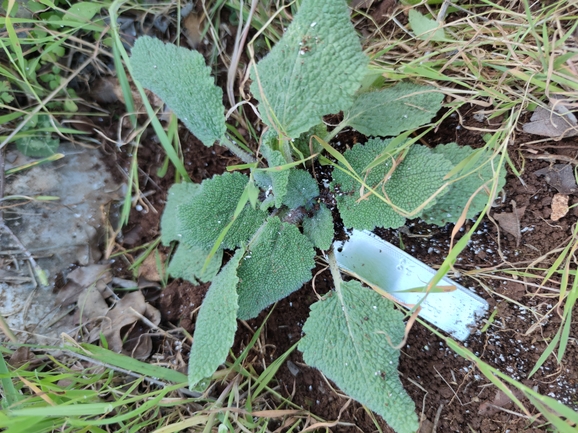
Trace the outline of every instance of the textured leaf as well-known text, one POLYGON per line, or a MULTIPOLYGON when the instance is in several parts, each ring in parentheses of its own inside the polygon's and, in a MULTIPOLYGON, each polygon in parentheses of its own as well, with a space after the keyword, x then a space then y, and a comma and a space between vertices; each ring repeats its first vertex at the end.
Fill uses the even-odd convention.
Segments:
POLYGON ((167 202, 161 218, 160 226, 161 228, 161 240, 164 246, 168 246, 171 241, 180 240, 180 229, 178 225, 177 210, 179 205, 188 203, 200 189, 200 184, 197 184, 189 182, 184 182, 182 183, 172 185, 168 192, 167 202))
MULTIPOLYGON (((256 178, 260 187, 266 189, 271 188, 274 198, 276 207, 279 208, 282 204, 283 198, 287 192, 287 187, 289 180, 290 169, 285 169, 285 170, 262 172, 255 172, 255 174, 260 173, 256 178)), ((263 155, 267 160, 269 167, 281 166, 287 163, 281 152, 272 149, 264 139, 261 149, 263 155)))
MULTIPOLYGON (((202 182, 200 189, 187 204, 182 204, 177 207, 178 226, 182 236, 178 239, 191 246, 196 246, 210 250, 217 240, 221 232, 233 218, 237 206, 249 179, 244 175, 236 172, 217 175, 210 179, 202 182)), ((254 209, 247 203, 244 208, 227 233, 220 248, 227 249, 232 249, 249 240, 266 219, 266 213, 258 209, 254 209)))
POLYGON ((325 205, 321 204, 321 206, 317 212, 311 218, 306 217, 303 222, 303 233, 314 245, 316 247, 322 250, 328 250, 333 242, 334 234, 334 227, 332 213, 325 205))
POLYGON ((400 351, 392 348, 403 339, 404 333, 403 314, 393 308, 393 304, 373 291, 362 287, 358 281, 341 282, 340 290, 312 305, 310 315, 303 328, 305 334, 298 346, 302 352, 306 363, 321 370, 328 378, 332 380, 346 393, 383 417, 388 424, 398 433, 406 433, 415 432, 419 427, 414 404, 403 388, 397 371, 400 351))
POLYGON ((345 116, 345 123, 367 136, 394 136, 404 131, 416 128, 430 121, 436 114, 440 108, 444 97, 442 93, 429 86, 422 86, 411 83, 400 83, 394 87, 360 94, 355 100, 353 105, 345 116))
POLYGON ((422 40, 443 41, 447 40, 445 32, 440 23, 432 19, 426 17, 415 9, 410 9, 409 14, 409 23, 417 38, 422 40))
POLYGON ((319 195, 319 189, 317 183, 307 171, 293 169, 295 170, 290 170, 289 177, 289 181, 286 194, 282 202, 292 210, 301 206, 309 207, 311 200, 319 195))
MULTIPOLYGON (((433 149, 434 153, 442 155, 455 165, 468 158, 473 158, 460 172, 456 173, 455 178, 465 177, 456 181, 448 189, 448 193, 439 198, 434 206, 424 211, 420 217, 426 222, 442 226, 449 222, 455 223, 461 215, 468 201, 480 186, 492 179, 494 174, 491 163, 481 166, 491 158, 491 152, 482 150, 475 150, 468 146, 460 146, 455 143, 443 144, 433 149)), ((471 219, 483 210, 488 200, 488 194, 491 188, 491 182, 472 199, 465 218, 471 219)), ((502 189, 505 184, 506 170, 502 168, 498 182, 498 192, 502 189)))
POLYGON ((350 21, 347 3, 343 0, 322 1, 314 0, 304 0, 297 14, 280 41, 274 47, 269 54, 258 63, 256 72, 253 68, 251 91, 260 102, 259 109, 265 122, 275 129, 280 127, 288 137, 295 138, 321 122, 321 116, 346 110, 351 105, 353 96, 359 87, 368 63, 367 57, 363 54, 359 40, 350 21))
POLYGON ((207 282, 212 280, 219 271, 222 263, 223 250, 218 250, 211 259, 205 270, 203 268, 210 251, 209 249, 205 249, 195 246, 190 246, 184 243, 180 243, 175 253, 171 259, 167 272, 174 278, 181 278, 187 280, 196 285, 200 282, 207 282))
POLYGON ((160 97, 196 137, 207 146, 211 146, 218 140, 222 139, 226 130, 224 108, 222 101, 222 90, 216 86, 202 55, 198 52, 175 46, 147 36, 142 36, 137 39, 132 51, 131 63, 134 77, 144 86, 160 97))
POLYGON ((327 128, 325 124, 321 123, 321 124, 315 126, 308 131, 303 133, 297 138, 294 140, 293 144, 297 150, 297 151, 301 153, 300 158, 303 157, 305 158, 313 154, 321 152, 323 148, 316 139, 311 140, 311 136, 315 135, 323 139, 327 136, 327 128))
POLYGON ((298 228, 291 224, 281 222, 277 216, 269 219, 255 240, 250 244, 238 270, 240 281, 238 289, 239 299, 238 319, 245 320, 255 317, 265 308, 271 304, 287 296, 299 288, 307 281, 311 279, 311 270, 314 266, 315 251, 309 240, 299 232, 298 228))
POLYGON ((199 381, 212 375, 221 364, 225 362, 229 351, 234 341, 234 337, 237 327, 236 320, 238 305, 237 301, 238 297, 236 289, 239 279, 236 273, 239 262, 244 253, 244 249, 239 249, 234 256, 214 279, 204 299, 196 322, 189 362, 188 378, 190 387, 194 387, 199 381))
MULTIPOLYGON (((365 145, 356 145, 343 155, 367 185, 375 189, 380 195, 386 194, 393 204, 408 212, 414 211, 427 201, 446 182, 443 178, 452 169, 452 165, 444 156, 435 154, 425 146, 413 145, 406 156, 387 181, 383 183, 392 166, 392 161, 389 159, 375 167, 367 174, 362 170, 379 155, 391 140, 372 139, 365 145)), ((361 184, 337 168, 333 173, 334 179, 332 185, 336 195, 337 204, 345 226, 354 228, 371 230, 376 227, 395 228, 402 226, 405 222, 405 217, 401 215, 388 204, 372 194, 358 202, 360 195, 361 184)), ((427 203, 429 207, 436 203, 434 199, 427 203)), ((369 192, 365 188, 364 195, 369 192)))

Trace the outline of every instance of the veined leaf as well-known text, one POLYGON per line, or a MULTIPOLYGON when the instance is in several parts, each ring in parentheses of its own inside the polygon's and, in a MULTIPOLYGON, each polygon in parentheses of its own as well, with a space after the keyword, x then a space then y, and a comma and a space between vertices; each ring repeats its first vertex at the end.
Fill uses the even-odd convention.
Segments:
POLYGON ((328 250, 333 242, 334 234, 334 225, 331 211, 323 204, 321 204, 319 210, 311 217, 306 217, 303 221, 303 232, 316 247, 322 250, 328 250))
MULTIPOLYGON (((442 226, 449 222, 457 222, 473 194, 477 194, 469 204, 466 218, 471 219, 483 210, 487 202, 492 180, 498 168, 498 161, 493 164, 489 160, 492 152, 484 150, 475 150, 468 146, 459 146, 455 142, 443 145, 438 145, 433 150, 434 154, 442 155, 456 166, 468 158, 474 156, 472 160, 467 162, 453 177, 458 180, 451 184, 448 189, 448 193, 441 197, 432 207, 425 210, 420 217, 428 223, 442 226), (487 181, 487 187, 478 192, 478 189, 487 181), (473 155, 476 151, 479 155, 473 155)), ((505 184, 506 170, 502 167, 498 181, 497 191, 501 190, 505 184)))
POLYGON ((239 267, 238 274, 240 281, 238 289, 239 299, 239 306, 238 319, 246 320, 256 316, 265 308, 271 304, 287 296, 299 288, 311 278, 311 270, 314 266, 315 251, 311 243, 294 225, 281 222, 277 216, 269 219, 253 241, 248 247, 239 267))
POLYGON ((223 253, 222 249, 218 250, 213 256, 209 262, 208 266, 204 269, 204 264, 211 250, 196 246, 192 246, 185 243, 180 243, 175 253, 172 257, 169 265, 167 269, 168 273, 174 278, 181 278, 187 280, 196 285, 200 282, 207 282, 212 280, 221 268, 223 253))
POLYGON ((265 123, 275 129, 279 129, 290 138, 295 138, 312 127, 320 123, 323 115, 339 112, 348 109, 365 73, 369 59, 363 54, 359 40, 351 23, 347 3, 343 0, 320 1, 316 0, 304 0, 297 14, 280 41, 274 47, 269 54, 258 63, 257 68, 253 69, 251 91, 260 102, 259 109, 265 123))
POLYGON ((419 426, 415 410, 415 405, 402 386, 397 369, 400 351, 394 348, 404 337, 403 315, 393 307, 392 303, 373 291, 365 288, 358 281, 340 282, 340 288, 325 298, 312 305, 310 315, 303 328, 305 335, 300 342, 298 347, 302 352, 306 363, 319 369, 346 393, 383 417, 390 426, 399 433, 414 433, 419 426))
POLYGON ((237 327, 236 320, 238 306, 237 302, 238 298, 236 288, 239 280, 236 271, 245 250, 241 248, 214 279, 204 299, 196 322, 189 362, 188 378, 190 388, 194 387, 199 381, 212 375, 221 364, 225 362, 227 355, 234 341, 234 337, 237 327))
POLYGON ((202 55, 198 52, 175 46, 147 36, 142 36, 137 39, 132 51, 131 62, 134 77, 144 86, 160 97, 196 137, 207 146, 212 146, 217 140, 221 140, 224 136, 226 131, 224 108, 222 101, 222 90, 216 86, 202 55))
POLYGON ((161 242, 167 247, 171 241, 180 240, 183 235, 179 236, 180 230, 178 225, 177 210, 179 205, 188 203, 200 189, 200 184, 188 182, 181 183, 172 185, 168 192, 167 202, 160 222, 161 232, 161 242))
POLYGON ((334 170, 332 186, 335 192, 338 207, 345 226, 354 228, 371 230, 376 227, 395 228, 402 226, 405 222, 406 216, 417 215, 425 208, 432 207, 440 195, 448 191, 442 188, 446 182, 443 177, 454 167, 444 156, 433 153, 429 148, 419 145, 413 145, 398 166, 392 172, 393 160, 386 160, 364 174, 364 169, 381 154, 391 140, 371 139, 364 145, 356 145, 343 155, 360 178, 379 195, 398 208, 397 210, 388 203, 366 189, 356 180, 341 170, 334 170))
MULTIPOLYGON (((249 180, 245 175, 236 172, 217 175, 210 179, 203 181, 199 190, 188 203, 179 205, 177 209, 178 226, 180 231, 177 235, 180 241, 193 247, 197 246, 201 248, 211 250, 223 230, 233 219, 238 203, 245 191, 245 187, 249 180)), ((232 249, 249 240, 266 219, 266 213, 258 209, 253 209, 248 202, 234 221, 224 238, 221 248, 232 249)))
POLYGON ((355 100, 353 105, 345 115, 343 122, 367 136, 394 136, 403 131, 414 129, 430 121, 439 110, 444 97, 442 93, 429 86, 422 86, 411 83, 401 83, 391 88, 359 94, 355 100))

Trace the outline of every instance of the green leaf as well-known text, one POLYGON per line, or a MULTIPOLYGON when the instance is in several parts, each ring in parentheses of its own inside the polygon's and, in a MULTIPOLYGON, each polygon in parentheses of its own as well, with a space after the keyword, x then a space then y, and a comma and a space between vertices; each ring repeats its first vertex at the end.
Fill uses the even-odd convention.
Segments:
POLYGON ((319 210, 311 217, 306 217, 303 222, 303 234, 312 242, 314 246, 322 250, 328 250, 333 242, 334 234, 334 225, 331 211, 323 204, 321 204, 319 210))
POLYGON ((409 14, 409 23, 417 38, 423 40, 442 41, 446 41, 447 38, 444 30, 439 23, 432 19, 426 17, 415 9, 410 9, 409 14))
POLYGON ((353 105, 344 117, 344 123, 349 126, 368 136, 394 136, 405 130, 414 129, 430 121, 439 110, 444 97, 442 93, 429 86, 422 86, 411 83, 401 83, 393 87, 382 90, 360 94, 355 100, 353 105))
POLYGON ((319 189, 317 183, 307 171, 301 170, 291 170, 289 174, 289 180, 286 194, 282 202, 291 209, 295 209, 301 206, 310 207, 311 200, 319 195, 319 189))
MULTIPOLYGON (((249 180, 245 175, 236 172, 218 175, 202 182, 200 190, 196 193, 188 203, 179 205, 176 212, 180 231, 180 238, 181 242, 211 250, 225 226, 233 219, 237 205, 245 190, 245 187, 249 180)), ((248 202, 233 223, 222 242, 221 249, 232 249, 249 240, 265 220, 267 214, 259 209, 253 209, 248 202)))
POLYGON ((222 101, 222 90, 216 86, 202 55, 198 52, 175 46, 147 36, 138 38, 133 47, 131 61, 134 76, 145 87, 149 89, 159 96, 197 138, 207 146, 212 146, 217 140, 221 140, 224 136, 226 131, 224 108, 222 101))
POLYGON ((308 157, 314 154, 319 153, 323 150, 323 148, 318 141, 312 138, 313 134, 323 139, 327 136, 327 129, 326 124, 322 123, 315 126, 308 131, 303 133, 298 137, 294 140, 293 145, 297 151, 300 153, 299 157, 300 159, 308 157))
MULTIPOLYGON (((283 198, 287 192, 287 186, 289 182, 289 174, 291 170, 287 169, 282 169, 284 170, 263 172, 255 171, 255 177, 258 182, 259 186, 266 190, 270 188, 275 200, 275 205, 278 209, 282 204, 283 198)), ((285 165, 286 161, 281 152, 277 150, 273 150, 264 138, 261 148, 261 151, 263 155, 267 160, 269 167, 273 167, 285 165)))
POLYGON ((168 192, 167 201, 160 223, 161 231, 161 242, 167 247, 171 241, 181 240, 182 236, 179 236, 180 232, 180 228, 178 224, 177 211, 178 206, 190 202, 195 195, 200 191, 201 185, 189 182, 185 182, 172 185, 168 192))
POLYGON ((276 44, 268 55, 260 61, 251 74, 252 79, 251 92, 260 102, 259 110, 265 123, 275 129, 279 129, 290 138, 295 138, 312 127, 320 123, 323 115, 339 112, 348 109, 367 69, 368 60, 362 51, 360 43, 349 17, 349 10, 345 0, 322 1, 314 0, 304 0, 297 14, 280 41, 276 44))
POLYGON ((299 232, 298 228, 291 224, 281 222, 277 216, 269 219, 254 240, 247 246, 247 251, 238 270, 240 281, 238 289, 239 299, 238 319, 247 320, 257 316, 262 310, 271 304, 287 296, 299 288, 307 281, 311 279, 311 270, 315 265, 314 261, 315 251, 309 240, 299 232))
POLYGON ((30 121, 22 130, 27 135, 14 141, 18 150, 27 156, 36 157, 48 157, 55 154, 61 141, 57 138, 52 138, 52 133, 45 130, 47 129, 52 130, 53 128, 48 115, 40 115, 32 117, 30 121), (44 131, 37 131, 34 129, 44 129, 44 131))
MULTIPOLYGON (((386 147, 391 140, 372 139, 365 145, 356 145, 343 155, 360 178, 377 193, 408 214, 418 214, 420 207, 431 207, 437 198, 431 198, 446 182, 443 177, 452 169, 452 164, 441 155, 434 154, 429 148, 419 145, 412 145, 404 159, 394 171, 389 179, 385 179, 392 167, 392 159, 386 160, 372 169, 366 174, 364 170, 386 147)), ((397 228, 405 223, 406 217, 374 194, 370 194, 367 188, 363 189, 364 198, 360 200, 360 195, 362 184, 342 170, 334 170, 332 186, 340 213, 346 227, 371 230, 376 227, 397 228)), ((442 190, 437 197, 446 191, 442 190)))
POLYGON ((346 393, 383 417, 388 424, 398 433, 408 433, 415 432, 419 426, 414 404, 403 388, 397 371, 400 351, 391 346, 400 343, 404 335, 403 314, 393 308, 393 304, 373 291, 365 288, 357 281, 349 281, 340 283, 340 289, 312 305, 310 315, 303 328, 305 335, 301 340, 298 347, 302 352, 306 363, 319 369, 346 393))
POLYGON ((203 379, 211 376, 221 364, 225 362, 229 351, 234 341, 234 337, 237 326, 236 321, 238 305, 237 301, 238 297, 236 289, 239 279, 236 272, 245 250, 241 248, 214 279, 204 299, 196 322, 189 362, 188 379, 191 388, 203 379))
POLYGON ((66 20, 83 22, 87 22, 91 20, 100 10, 104 6, 98 2, 78 2, 71 6, 67 11, 62 18, 62 20, 66 20))
MULTIPOLYGON (((491 157, 491 152, 483 149, 475 150, 468 146, 459 146, 455 143, 439 145, 433 149, 434 153, 442 155, 456 166, 464 161, 468 162, 452 178, 459 179, 448 188, 448 193, 441 197, 434 206, 424 211, 421 218, 428 223, 442 226, 449 222, 456 223, 471 197, 486 182, 487 186, 477 193, 470 203, 466 216, 470 220, 483 210, 487 202, 492 180, 498 167, 492 168, 491 157)), ((502 167, 498 181, 497 191, 501 190, 505 184, 506 170, 502 167)))
POLYGON ((191 246, 181 242, 173 256, 167 269, 168 273, 174 278, 182 278, 196 285, 200 282, 207 282, 212 280, 219 271, 221 267, 223 254, 223 250, 219 249, 213 256, 204 270, 203 267, 211 249, 202 248, 197 246, 191 246))

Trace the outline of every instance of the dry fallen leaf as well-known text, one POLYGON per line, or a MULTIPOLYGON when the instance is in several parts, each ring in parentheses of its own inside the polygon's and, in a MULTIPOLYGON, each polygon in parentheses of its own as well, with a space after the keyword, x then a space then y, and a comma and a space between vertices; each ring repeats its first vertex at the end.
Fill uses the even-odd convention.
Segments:
POLYGON ((578 135, 578 121, 576 117, 568 108, 569 105, 564 100, 552 98, 550 104, 551 110, 540 106, 536 108, 529 122, 523 125, 524 132, 548 137, 559 138, 569 137, 578 135))
POLYGON ((510 234, 514 236, 516 240, 516 246, 518 246, 521 238, 520 221, 524 214, 526 209, 526 206, 520 208, 516 208, 515 202, 512 200, 513 212, 506 212, 498 214, 494 214, 493 217, 498 223, 501 229, 510 234))
POLYGON ((552 201, 551 208, 552 208, 551 219, 553 221, 557 221, 563 217, 568 213, 569 209, 568 205, 569 199, 568 195, 560 194, 555 194, 552 201))
POLYGON ((144 328, 137 336, 132 335, 132 337, 138 339, 134 349, 129 352, 124 347, 123 340, 126 332, 123 328, 131 326, 135 326, 142 316, 146 318, 155 325, 159 325, 161 318, 160 312, 145 301, 143 294, 139 291, 134 291, 126 295, 107 311, 102 320, 100 326, 93 328, 89 337, 89 342, 93 342, 99 339, 101 333, 105 338, 110 349, 115 352, 133 356, 138 359, 146 359, 150 354, 152 347, 151 341, 144 328))
POLYGON ((547 183, 551 186, 557 189, 560 194, 572 194, 578 192, 578 184, 577 186, 574 173, 574 169, 571 164, 555 164, 534 172, 535 175, 540 176, 544 176, 547 183))
MULTIPOLYGON (((157 265, 157 261, 156 254, 149 254, 144 261, 140 266, 138 272, 139 278, 143 278, 149 281, 156 282, 161 281, 161 277, 157 265)), ((165 258, 164 255, 160 254, 160 264, 164 263, 165 258)))

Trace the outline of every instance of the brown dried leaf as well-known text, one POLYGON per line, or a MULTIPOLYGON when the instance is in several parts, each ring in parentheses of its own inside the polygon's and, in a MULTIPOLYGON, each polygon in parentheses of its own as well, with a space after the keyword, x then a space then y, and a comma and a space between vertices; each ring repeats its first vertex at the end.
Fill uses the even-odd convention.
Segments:
POLYGON ((146 333, 146 328, 143 328, 138 335, 132 335, 132 338, 138 340, 136 346, 130 352, 124 349, 123 336, 121 333, 125 327, 131 326, 135 326, 142 316, 148 318, 153 324, 158 325, 160 322, 160 312, 145 301, 143 294, 139 291, 135 291, 127 294, 110 309, 109 309, 99 327, 92 329, 89 338, 89 343, 99 339, 101 332, 106 339, 111 350, 129 355, 132 354, 139 359, 144 359, 148 357, 152 348, 150 338, 146 333))
POLYGON ((512 200, 513 212, 506 212, 499 214, 494 214, 493 217, 498 223, 501 229, 510 234, 514 236, 516 240, 517 247, 521 238, 520 221, 524 214, 525 214, 526 206, 520 208, 516 208, 514 200, 513 202, 512 200))
MULTIPOLYGON (((143 278, 149 281, 159 282, 161 279, 157 265, 156 254, 149 254, 139 268, 138 275, 139 273, 139 278, 143 278)), ((161 264, 164 263, 165 257, 161 253, 159 257, 161 264)))
POLYGON ((571 164, 554 164, 540 170, 535 171, 534 174, 538 176, 544 176, 547 183, 551 186, 557 189, 560 194, 572 194, 578 192, 578 184, 577 186, 574 173, 574 169, 571 164))
POLYGON ((78 301, 80 295, 85 289, 95 283, 101 293, 112 278, 110 271, 109 265, 91 265, 77 268, 69 273, 67 277, 68 281, 64 287, 56 294, 56 305, 65 306, 69 305, 78 301))
POLYGON ((554 194, 551 206, 552 210, 551 217, 552 221, 557 221, 563 217, 568 213, 569 209, 568 203, 569 201, 569 196, 562 194, 554 194))

